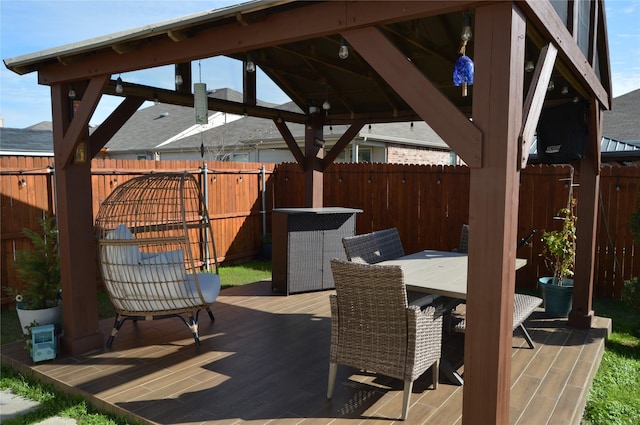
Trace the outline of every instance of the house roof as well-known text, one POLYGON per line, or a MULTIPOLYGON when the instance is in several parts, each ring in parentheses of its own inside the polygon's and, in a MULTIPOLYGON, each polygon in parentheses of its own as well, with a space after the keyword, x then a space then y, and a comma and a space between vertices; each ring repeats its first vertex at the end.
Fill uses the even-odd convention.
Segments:
POLYGON ((635 141, 640 142, 640 89, 636 90, 614 98, 612 104, 612 109, 604 112, 603 125, 602 133, 606 136, 617 140, 626 141, 635 141))
POLYGON ((0 128, 0 155, 11 156, 53 156, 53 135, 51 130, 18 129, 14 128, 0 128))

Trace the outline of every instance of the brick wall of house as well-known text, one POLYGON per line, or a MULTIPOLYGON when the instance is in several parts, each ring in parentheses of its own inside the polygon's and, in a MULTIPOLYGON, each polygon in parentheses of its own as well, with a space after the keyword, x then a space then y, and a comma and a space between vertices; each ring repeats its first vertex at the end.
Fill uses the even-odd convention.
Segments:
MULTIPOLYGON (((420 147, 414 147, 405 145, 393 144, 388 144, 387 153, 387 162, 390 163, 405 164, 428 165, 451 165, 451 151, 437 150, 432 148, 420 147)), ((457 161, 457 165, 461 165, 461 161, 458 157, 457 161)))

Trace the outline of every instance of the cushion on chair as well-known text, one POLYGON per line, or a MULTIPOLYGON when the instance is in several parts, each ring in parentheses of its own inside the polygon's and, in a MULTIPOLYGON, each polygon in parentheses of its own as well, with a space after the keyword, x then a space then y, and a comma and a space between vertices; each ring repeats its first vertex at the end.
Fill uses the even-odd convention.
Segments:
MULTIPOLYGON (((106 263, 115 264, 136 264, 139 260, 139 251, 137 245, 133 244, 113 245, 110 244, 105 246, 106 263)), ((135 237, 126 225, 120 224, 113 230, 106 234, 105 239, 110 240, 135 240, 135 237)))

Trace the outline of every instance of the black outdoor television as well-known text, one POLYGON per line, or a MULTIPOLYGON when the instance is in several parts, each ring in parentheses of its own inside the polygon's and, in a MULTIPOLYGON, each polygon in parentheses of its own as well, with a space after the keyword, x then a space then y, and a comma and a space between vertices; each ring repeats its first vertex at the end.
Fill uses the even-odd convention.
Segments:
POLYGON ((548 164, 561 164, 583 158, 588 129, 586 117, 587 110, 586 103, 578 102, 542 109, 537 128, 537 152, 541 163, 548 164))

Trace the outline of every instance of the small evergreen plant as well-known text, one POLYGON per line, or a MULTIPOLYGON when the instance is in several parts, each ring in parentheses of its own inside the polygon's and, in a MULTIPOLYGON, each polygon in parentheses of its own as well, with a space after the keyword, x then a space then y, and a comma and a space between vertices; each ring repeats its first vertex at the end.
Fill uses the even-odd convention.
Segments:
POLYGON ((42 234, 26 228, 22 230, 31 241, 33 249, 17 252, 14 264, 17 273, 22 283, 22 289, 7 288, 7 292, 16 298, 19 308, 31 310, 57 306, 60 296, 61 285, 60 280, 60 264, 58 252, 57 229, 54 217, 48 217, 40 220, 42 234))

